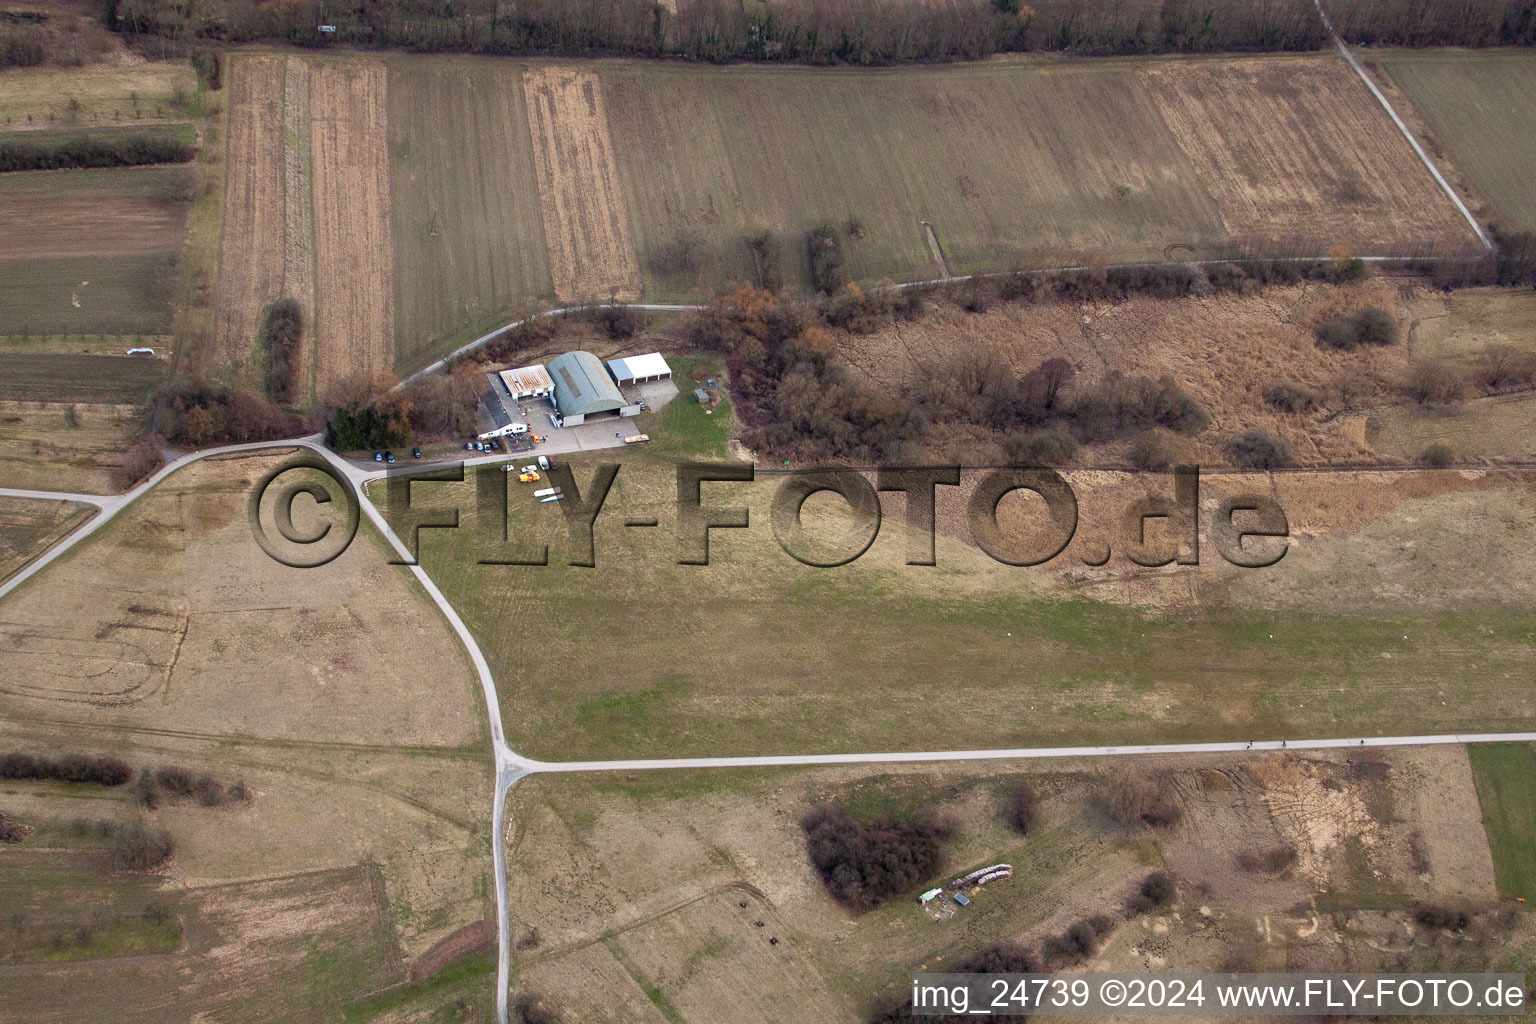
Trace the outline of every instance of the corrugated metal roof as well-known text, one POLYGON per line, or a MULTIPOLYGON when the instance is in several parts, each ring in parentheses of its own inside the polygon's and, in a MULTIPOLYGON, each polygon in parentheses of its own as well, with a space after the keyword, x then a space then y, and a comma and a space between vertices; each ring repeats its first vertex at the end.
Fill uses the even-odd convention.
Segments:
POLYGON ((585 415, 618 410, 624 406, 623 396, 598 359, 591 353, 579 350, 561 354, 548 362, 547 370, 555 382, 555 399, 562 416, 585 415))
POLYGON ((621 381, 670 376, 672 370, 658 351, 646 354, 610 360, 607 367, 615 378, 621 381))
POLYGON ((518 396, 536 394, 553 390, 554 382, 550 374, 543 364, 534 365, 501 371, 499 376, 511 395, 518 396))

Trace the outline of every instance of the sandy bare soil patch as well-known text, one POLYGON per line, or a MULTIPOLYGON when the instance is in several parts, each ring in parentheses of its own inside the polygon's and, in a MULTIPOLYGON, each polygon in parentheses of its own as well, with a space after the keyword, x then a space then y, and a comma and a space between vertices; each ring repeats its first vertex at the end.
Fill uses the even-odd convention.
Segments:
POLYGON ((316 269, 315 382, 321 394, 333 383, 361 373, 373 374, 391 370, 394 350, 394 291, 387 147, 387 76, 383 64, 357 61, 319 63, 310 70, 310 99, 316 269))
POLYGON ((272 737, 395 744, 459 746, 478 742, 483 726, 462 651, 440 616, 399 567, 390 567, 372 534, 362 533, 349 551, 320 570, 289 570, 272 561, 254 544, 244 501, 257 478, 278 463, 272 455, 198 462, 131 507, 62 564, 35 579, 0 608, 0 702, 18 719, 91 712, 93 722, 157 729, 171 717, 180 729, 272 737), (456 682, 422 688, 422 679, 445 677, 456 682))
POLYGON ((1164 118, 1218 202, 1224 224, 1234 237, 1309 240, 1314 253, 1338 244, 1358 253, 1385 251, 1404 244, 1456 249, 1477 243, 1474 235, 1372 96, 1345 63, 1332 56, 1150 65, 1142 71, 1164 118))
POLYGON ((634 299, 640 292, 640 271, 616 163, 598 76, 562 66, 525 71, 524 88, 554 288, 561 300, 634 299))
POLYGON ((282 297, 284 262, 284 160, 283 83, 285 58, 277 54, 243 55, 229 62, 226 178, 214 335, 213 368, 238 368, 252 358, 260 312, 264 305, 282 297))

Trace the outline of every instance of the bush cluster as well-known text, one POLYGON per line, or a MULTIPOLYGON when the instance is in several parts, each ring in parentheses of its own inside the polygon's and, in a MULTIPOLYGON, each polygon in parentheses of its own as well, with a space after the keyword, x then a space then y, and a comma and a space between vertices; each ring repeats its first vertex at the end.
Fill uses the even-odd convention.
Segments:
POLYGON ((10 753, 0 757, 0 778, 19 780, 47 780, 94 784, 109 787, 121 786, 132 779, 133 771, 129 765, 114 757, 71 754, 55 758, 41 757, 23 753, 10 753))
POLYGON ((141 817, 128 823, 115 825, 110 838, 109 850, 114 868, 124 871, 139 872, 153 871, 168 862, 175 852, 175 844, 169 832, 165 829, 154 825, 141 817))
POLYGON ((66 141, 39 143, 24 140, 0 142, 0 172, 121 167, 184 163, 193 159, 196 150, 190 144, 166 137, 136 134, 119 138, 84 137, 66 141))
POLYGON ((1283 380, 1275 382, 1264 390, 1264 401, 1273 407, 1288 413, 1305 413, 1318 408, 1322 403, 1322 396, 1314 389, 1292 381, 1283 380))
POLYGON ((1182 807, 1171 787, 1163 780, 1155 780, 1139 774, 1119 773, 1109 778, 1104 789, 1105 804, 1112 818, 1124 827, 1144 825, 1158 827, 1170 827, 1182 820, 1182 807))
POLYGON ((298 373, 303 320, 302 308, 295 299, 281 299, 270 304, 263 310, 260 331, 268 353, 267 386, 268 395, 273 402, 284 404, 291 402, 294 382, 298 373))
POLYGON ((1459 931, 1463 930, 1470 924, 1471 916, 1466 910, 1435 905, 1426 905, 1415 910, 1414 918, 1417 923, 1426 928, 1459 931))
POLYGON ((226 387, 189 377, 177 377, 156 389, 150 400, 149 422, 151 432, 174 444, 195 446, 279 439, 294 433, 298 427, 278 405, 226 387))
POLYGON ((1282 439, 1258 430, 1248 430, 1234 437, 1228 444, 1228 453, 1234 465, 1241 469, 1267 471, 1281 468, 1289 464, 1291 459, 1288 447, 1282 439))
POLYGON ((807 234, 807 245, 811 282, 818 291, 830 295, 840 290, 848 280, 841 240, 835 228, 827 224, 813 229, 807 234))
POLYGON ((942 841, 950 834, 946 825, 934 818, 913 823, 881 818, 865 826, 840 808, 826 804, 809 813, 802 821, 810 860, 834 899, 861 910, 876 907, 893 897, 906 892, 941 869, 942 863, 942 841))
POLYGON ((1005 815, 1010 826, 1021 835, 1028 835, 1033 829, 1038 815, 1038 798, 1032 787, 1027 782, 1020 782, 1009 791, 1005 808, 1005 815))
POLYGON ((1046 937, 1041 944, 1041 954, 1049 969, 1059 969, 1076 965, 1092 956, 1098 949, 1104 938, 1110 934, 1115 926, 1115 920, 1103 915, 1096 915, 1077 921, 1060 934, 1046 937))
POLYGON ((1314 329, 1319 342, 1333 348, 1352 351, 1364 345, 1385 346, 1395 344, 1398 339, 1398 329, 1395 319, 1385 311, 1373 306, 1369 306, 1351 315, 1327 320, 1316 325, 1314 329))
POLYGON ((627 340, 645 329, 646 319, 643 311, 622 306, 609 305, 593 306, 585 312, 585 317, 589 323, 601 330, 612 340, 627 340))
POLYGON ((1166 871, 1156 871, 1147 876, 1129 898, 1126 905, 1128 914, 1135 915, 1148 913, 1166 907, 1172 903, 1177 894, 1177 884, 1173 875, 1166 871))
POLYGON ((7 817, 4 812, 0 812, 0 843, 20 843, 32 832, 32 828, 7 817))
POLYGON ((166 766, 161 768, 145 767, 139 771, 135 788, 135 796, 140 804, 150 810, 156 809, 164 802, 174 803, 194 799, 203 807, 217 807, 247 802, 251 799, 251 792, 242 779, 228 786, 207 773, 194 773, 180 766, 166 766))

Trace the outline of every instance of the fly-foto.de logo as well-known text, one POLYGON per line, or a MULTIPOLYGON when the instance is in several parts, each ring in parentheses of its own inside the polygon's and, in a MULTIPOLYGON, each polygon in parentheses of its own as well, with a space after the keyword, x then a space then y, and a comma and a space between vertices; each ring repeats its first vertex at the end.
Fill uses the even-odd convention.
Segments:
MULTIPOLYGON (((1277 563, 1287 551, 1290 525, 1282 506, 1266 493, 1238 493, 1202 503, 1200 468, 1184 465, 1164 474, 1133 474, 1153 492, 1122 499, 1119 506, 1095 517, 1096 535, 1080 538, 1080 499, 1068 479, 1057 470, 1021 467, 980 468, 942 467, 818 468, 760 475, 751 464, 686 462, 675 466, 674 561, 685 566, 711 565, 711 539, 724 531, 767 529, 785 556, 810 567, 833 568, 855 562, 875 544, 889 513, 884 495, 899 496, 905 565, 937 566, 938 508, 961 497, 961 524, 974 546, 999 563, 1026 568, 1068 558, 1099 567, 1117 555, 1139 566, 1199 565, 1203 543, 1231 565, 1256 569, 1277 563), (837 510, 842 527, 832 539, 806 521, 806 502, 819 494, 837 510), (741 486, 771 487, 771 498, 755 510, 742 502, 741 486)), ((467 479, 463 462, 427 470, 390 472, 384 479, 384 514, 415 560, 423 531, 472 529, 479 534, 477 565, 544 566, 552 564, 549 547, 509 504, 510 477, 497 466, 475 467, 473 527, 463 527, 457 497, 467 479)), ((316 459, 270 473, 253 494, 250 507, 255 538, 272 557, 295 568, 324 565, 341 553, 357 531, 359 501, 352 486, 316 459)), ((580 482, 568 464, 550 468, 546 484, 566 531, 565 565, 594 567, 599 553, 594 529, 604 515, 641 530, 663 526, 652 505, 645 516, 608 501, 623 464, 596 463, 580 482)))

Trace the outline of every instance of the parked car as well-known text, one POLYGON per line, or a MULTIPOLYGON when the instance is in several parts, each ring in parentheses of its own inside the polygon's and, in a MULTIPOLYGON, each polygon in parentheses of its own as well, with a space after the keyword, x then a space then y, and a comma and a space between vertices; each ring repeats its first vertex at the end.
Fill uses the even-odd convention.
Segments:
POLYGON ((373 455, 374 462, 383 462, 383 456, 382 452, 375 451, 373 455))
POLYGON ((392 464, 396 461, 395 457, 392 452, 385 452, 385 459, 386 463, 392 464))
POLYGON ((541 454, 537 459, 538 468, 545 471, 555 468, 556 464, 554 460, 541 454))
POLYGON ((466 441, 465 446, 465 450, 474 450, 475 446, 475 441, 466 441))
POLYGON ((417 459, 421 459, 423 457, 421 449, 418 447, 413 447, 412 452, 413 457, 417 459))
POLYGON ((495 439, 491 439, 487 445, 488 449, 494 451, 501 451, 501 444, 499 440, 495 439))

